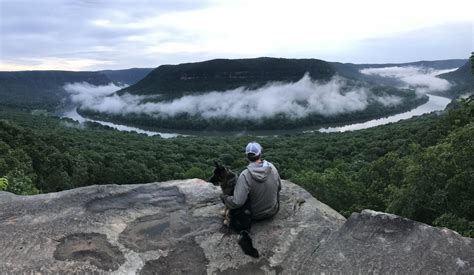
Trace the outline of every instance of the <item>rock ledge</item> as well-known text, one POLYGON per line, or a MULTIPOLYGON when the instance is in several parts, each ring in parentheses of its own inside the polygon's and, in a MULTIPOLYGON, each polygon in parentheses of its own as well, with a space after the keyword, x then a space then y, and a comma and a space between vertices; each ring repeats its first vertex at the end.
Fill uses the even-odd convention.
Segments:
POLYGON ((442 274, 449 273, 474 274, 474 242, 450 230, 432 227, 393 215, 367 210, 352 215, 348 220, 326 205, 317 200, 299 186, 287 181, 283 181, 281 197, 281 210, 274 219, 257 223, 252 228, 251 236, 262 257, 254 259, 243 254, 237 244, 238 236, 227 231, 218 212, 224 207, 219 199, 220 190, 211 184, 197 179, 157 183, 119 186, 115 185, 90 186, 61 192, 31 196, 18 196, 5 192, 0 193, 0 273, 54 273, 93 272, 121 274, 129 273, 152 274, 236 274, 341 273, 345 274, 356 273, 442 274))

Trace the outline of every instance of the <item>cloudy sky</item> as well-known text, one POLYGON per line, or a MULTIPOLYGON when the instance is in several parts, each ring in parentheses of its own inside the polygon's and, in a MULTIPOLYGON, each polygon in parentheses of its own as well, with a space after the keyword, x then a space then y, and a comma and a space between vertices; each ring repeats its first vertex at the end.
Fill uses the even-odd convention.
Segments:
POLYGON ((474 41, 472 11, 474 7, 471 0, 438 1, 412 0, 385 1, 375 0, 288 1, 268 0, 82 0, 0 0, 0 70, 27 70, 50 69, 79 70, 118 69, 134 67, 155 67, 159 65, 199 61, 215 58, 246 58, 264 56, 295 58, 317 58, 332 61, 360 63, 379 63, 460 58, 467 58, 473 50, 474 41))

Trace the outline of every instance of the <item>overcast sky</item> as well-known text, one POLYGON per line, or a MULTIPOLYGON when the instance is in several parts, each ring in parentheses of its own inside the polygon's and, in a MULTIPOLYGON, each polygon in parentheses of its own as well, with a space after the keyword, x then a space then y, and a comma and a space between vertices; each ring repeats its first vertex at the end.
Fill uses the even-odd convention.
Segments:
POLYGON ((263 56, 294 58, 316 58, 331 61, 362 63, 379 63, 460 58, 467 58, 473 50, 473 0, 399 0, 395 1, 365 0, 280 1, 272 0, 227 1, 223 0, 109 0, 0 0, 0 70, 35 70, 44 69, 83 70, 116 69, 135 67, 156 67, 162 64, 173 64, 206 60, 214 58, 247 58, 263 56))

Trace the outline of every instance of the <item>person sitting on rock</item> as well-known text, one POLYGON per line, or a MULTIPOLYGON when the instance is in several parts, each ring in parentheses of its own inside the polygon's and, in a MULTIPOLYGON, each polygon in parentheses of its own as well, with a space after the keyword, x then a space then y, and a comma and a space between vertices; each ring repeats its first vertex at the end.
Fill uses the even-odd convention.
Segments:
POLYGON ((242 171, 236 183, 233 196, 223 195, 222 199, 225 205, 230 209, 236 209, 241 207, 247 202, 250 206, 251 216, 252 220, 259 220, 269 218, 275 216, 279 210, 279 193, 281 189, 281 180, 278 171, 272 163, 262 159, 262 148, 259 143, 251 142, 246 147, 245 152, 250 163, 244 171, 242 171))

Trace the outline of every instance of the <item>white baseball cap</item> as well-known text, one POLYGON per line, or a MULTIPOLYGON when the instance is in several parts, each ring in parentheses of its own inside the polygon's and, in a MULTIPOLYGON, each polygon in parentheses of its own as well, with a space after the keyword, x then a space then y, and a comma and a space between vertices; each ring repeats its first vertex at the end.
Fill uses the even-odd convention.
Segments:
POLYGON ((262 151, 262 148, 260 144, 256 142, 251 142, 247 144, 245 151, 247 155, 250 154, 252 154, 256 156, 260 155, 262 151))

